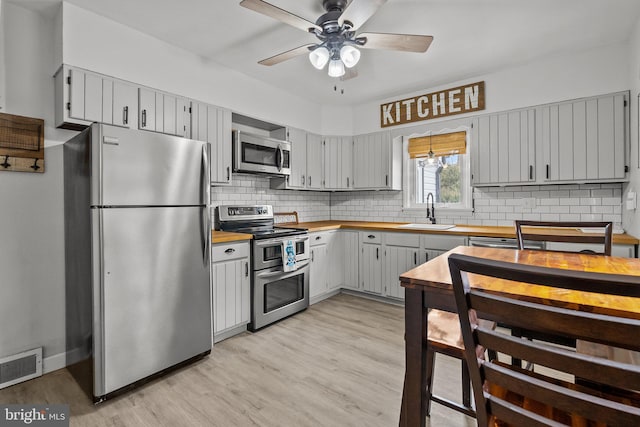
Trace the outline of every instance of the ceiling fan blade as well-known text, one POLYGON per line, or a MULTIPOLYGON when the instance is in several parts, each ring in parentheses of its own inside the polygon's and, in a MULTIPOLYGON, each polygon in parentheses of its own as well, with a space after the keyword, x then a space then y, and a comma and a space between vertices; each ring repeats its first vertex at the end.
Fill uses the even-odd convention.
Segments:
POLYGON ((352 0, 352 1, 343 12, 338 21, 338 23, 341 27, 345 20, 350 21, 353 25, 353 30, 357 29, 367 21, 387 0, 352 0))
POLYGON ((322 31, 322 28, 315 24, 276 6, 262 0, 242 0, 239 5, 270 17, 307 32, 311 28, 322 31))
POLYGON ((382 49, 421 53, 427 50, 433 40, 433 36, 398 34, 376 33, 362 33, 357 36, 357 38, 366 38, 367 40, 365 44, 361 46, 362 48, 375 49, 382 49))
POLYGON ((340 80, 343 81, 349 80, 358 76, 358 73, 356 69, 354 68, 347 68, 344 75, 340 77, 340 80))
POLYGON ((277 64, 301 55, 309 53, 309 47, 316 46, 313 44, 307 44, 281 53, 266 59, 259 61, 258 63, 263 65, 270 66, 277 64))

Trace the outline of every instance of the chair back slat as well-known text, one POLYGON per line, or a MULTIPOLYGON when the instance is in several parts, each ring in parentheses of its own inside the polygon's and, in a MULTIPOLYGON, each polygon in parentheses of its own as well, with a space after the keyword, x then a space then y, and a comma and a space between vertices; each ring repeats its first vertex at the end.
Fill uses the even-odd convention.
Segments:
POLYGON ((492 330, 477 328, 475 332, 479 344, 488 349, 495 349, 519 359, 525 359, 536 365, 545 367, 559 371, 563 371, 578 377, 602 384, 608 384, 627 389, 639 388, 640 383, 640 370, 629 369, 626 365, 606 359, 596 360, 590 356, 578 353, 572 350, 554 346, 548 346, 533 341, 525 340, 492 330))
POLYGON ((498 279, 581 291, 640 298, 640 279, 636 277, 588 272, 579 273, 558 269, 488 260, 453 253, 448 258, 458 312, 468 314, 459 316, 476 404, 478 425, 487 425, 491 415, 513 426, 543 425, 588 425, 586 420, 608 426, 640 425, 640 367, 577 353, 547 343, 522 340, 474 324, 469 320, 477 317, 494 319, 508 328, 515 327, 598 342, 606 345, 640 350, 640 320, 593 313, 523 301, 505 294, 496 295, 475 287, 474 283, 498 279), (550 374, 543 375, 494 361, 477 360, 477 346, 516 358, 523 358, 571 377, 575 376, 598 384, 598 389, 559 380, 550 374), (583 420, 575 424, 573 418, 583 420))
POLYGON ((468 294, 470 304, 478 313, 479 317, 493 320, 499 323, 544 333, 554 333, 559 332, 562 336, 606 344, 637 351, 640 351, 640 339, 630 341, 629 337, 640 337, 640 322, 630 319, 601 315, 522 301, 518 301, 500 296, 488 294, 484 292, 472 290, 468 294))
POLYGON ((602 245, 602 250, 600 253, 606 255, 611 255, 612 243, 612 232, 613 226, 612 222, 575 222, 533 221, 515 220, 516 235, 519 249, 524 249, 524 240, 555 242, 575 243, 598 244, 602 245), (602 229, 602 232, 590 233, 585 233, 581 231, 583 229, 602 229))
POLYGON ((566 424, 561 423, 537 414, 537 413, 524 409, 520 406, 515 405, 503 399, 497 398, 492 395, 486 395, 488 411, 498 419, 503 422, 511 426, 544 427, 566 427, 566 424))
POLYGON ((619 425, 626 426, 637 425, 640 420, 640 408, 634 407, 548 382, 500 365, 485 361, 481 366, 485 379, 494 385, 513 392, 521 396, 531 398, 547 407, 552 408, 593 420, 603 420, 612 425, 619 425))

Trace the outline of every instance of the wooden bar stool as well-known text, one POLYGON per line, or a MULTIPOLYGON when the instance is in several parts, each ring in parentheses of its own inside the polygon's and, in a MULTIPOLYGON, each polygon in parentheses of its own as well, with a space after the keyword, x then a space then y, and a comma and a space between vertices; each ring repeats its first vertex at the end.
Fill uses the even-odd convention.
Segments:
MULTIPOLYGON (((471 385, 468 367, 465 355, 465 350, 461 333, 460 322, 457 314, 445 311, 433 309, 428 314, 427 346, 426 359, 426 381, 427 385, 426 394, 425 416, 429 416, 432 401, 475 418, 476 414, 471 402, 471 385), (434 379, 435 353, 439 353, 461 360, 462 404, 435 394, 433 389, 434 379)), ((479 323, 488 328, 495 328, 495 323, 480 319, 479 323)), ((491 352, 488 358, 495 358, 495 352, 491 352)))

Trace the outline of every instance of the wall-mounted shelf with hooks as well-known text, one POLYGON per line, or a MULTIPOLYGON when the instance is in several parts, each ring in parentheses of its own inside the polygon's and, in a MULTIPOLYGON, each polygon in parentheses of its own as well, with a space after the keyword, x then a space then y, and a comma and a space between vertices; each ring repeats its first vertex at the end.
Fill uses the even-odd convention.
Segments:
POLYGON ((0 171, 36 172, 39 173, 44 173, 44 120, 39 119, 0 113, 0 171))

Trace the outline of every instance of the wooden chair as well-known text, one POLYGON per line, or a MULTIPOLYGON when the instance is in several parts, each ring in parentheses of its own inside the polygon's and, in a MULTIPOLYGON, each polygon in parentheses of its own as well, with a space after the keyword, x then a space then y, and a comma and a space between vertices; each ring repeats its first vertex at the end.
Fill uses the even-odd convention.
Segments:
MULTIPOLYGON (((515 220, 515 226, 518 245, 518 249, 525 249, 525 240, 572 243, 597 244, 602 246, 601 250, 595 251, 587 249, 580 252, 610 256, 612 249, 612 222, 564 222, 542 221, 527 221, 515 220), (588 229, 593 232, 582 232, 581 229, 588 229)), ((511 334, 514 336, 551 342, 569 347, 576 348, 577 344, 575 340, 564 337, 555 337, 548 334, 522 330, 514 327, 511 334)), ((511 363, 516 366, 521 366, 521 360, 515 359, 511 363)), ((532 365, 528 362, 527 369, 531 369, 532 365)))
POLYGON ((526 221, 516 220, 515 224, 517 240, 519 249, 524 249, 524 240, 551 242, 583 243, 592 244, 599 244, 603 245, 603 251, 598 252, 587 250, 583 252, 590 253, 597 253, 609 256, 611 255, 612 240, 612 222, 562 222, 540 221, 526 221), (602 231, 593 233, 580 231, 580 229, 590 229, 594 231, 600 231, 596 229, 602 229, 602 231))
POLYGON ((474 393, 478 426, 539 426, 577 425, 640 426, 640 395, 634 392, 640 383, 640 367, 587 356, 554 345, 519 339, 472 322, 475 317, 488 317, 510 326, 562 335, 632 350, 640 350, 640 320, 630 319, 578 311, 573 309, 526 302, 503 295, 492 294, 469 286, 483 280, 503 280, 528 283, 580 291, 640 298, 640 278, 601 273, 580 272, 487 260, 453 253, 448 259, 456 302, 460 316, 465 351, 474 393), (478 359, 475 352, 477 346, 518 358, 526 357, 537 365, 606 386, 608 393, 494 361, 478 359))
MULTIPOLYGON (((426 365, 427 384, 426 397, 426 412, 425 416, 429 416, 432 401, 475 418, 475 411, 471 403, 471 385, 460 326, 460 322, 456 313, 433 309, 428 314, 426 365), (436 352, 461 360, 461 368, 462 403, 455 402, 434 393, 434 378, 435 356, 436 352)), ((495 322, 479 320, 486 328, 495 328, 495 322)), ((489 358, 495 358, 495 353, 491 351, 489 358)))

